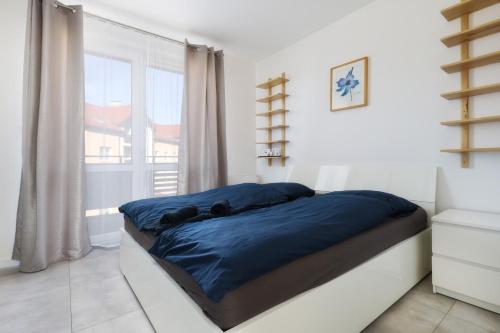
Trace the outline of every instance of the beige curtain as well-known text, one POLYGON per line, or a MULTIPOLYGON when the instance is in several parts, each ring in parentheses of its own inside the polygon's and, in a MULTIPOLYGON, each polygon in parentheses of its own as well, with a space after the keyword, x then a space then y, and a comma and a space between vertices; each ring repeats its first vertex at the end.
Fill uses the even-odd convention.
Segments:
POLYGON ((185 87, 184 106, 181 121, 181 135, 179 151, 179 194, 198 192, 226 185, 227 181, 227 162, 225 120, 224 71, 223 51, 215 51, 207 46, 190 45, 186 42, 185 51, 185 87))
POLYGON ((64 259, 74 259, 85 255, 90 249, 87 227, 83 222, 83 177, 84 131, 83 30, 83 14, 80 6, 74 6, 75 12, 60 7, 56 9, 54 0, 30 0, 28 7, 28 19, 26 37, 23 119, 23 164, 18 213, 14 258, 20 260, 21 271, 28 272, 43 270, 52 262, 64 259))

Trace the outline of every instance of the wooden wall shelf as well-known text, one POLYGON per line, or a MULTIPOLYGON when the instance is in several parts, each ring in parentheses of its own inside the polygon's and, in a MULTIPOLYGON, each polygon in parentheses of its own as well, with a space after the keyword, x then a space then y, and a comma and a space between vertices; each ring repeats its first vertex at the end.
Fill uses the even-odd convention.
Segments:
POLYGON ((266 103, 272 102, 290 96, 282 93, 278 93, 278 94, 273 95, 262 98, 257 100, 257 102, 266 103))
POLYGON ((289 112, 289 110, 283 109, 278 109, 267 112, 257 113, 256 116, 261 116, 265 117, 272 116, 278 114, 289 112))
POLYGON ((455 5, 446 8, 441 11, 442 15, 449 21, 456 19, 463 15, 482 9, 500 2, 500 0, 467 0, 455 5))
POLYGON ((441 122, 442 125, 451 126, 458 126, 466 124, 488 123, 491 122, 500 122, 500 115, 496 115, 494 116, 485 116, 481 117, 464 119, 460 120, 445 121, 441 122))
POLYGON ((255 128, 258 130, 262 130, 267 131, 267 140, 259 142, 257 142, 257 145, 266 145, 270 150, 276 145, 280 145, 281 151, 281 156, 257 156, 257 158, 266 159, 268 166, 272 166, 274 160, 278 160, 281 161, 281 166, 285 166, 285 162, 288 157, 286 154, 286 145, 289 141, 286 138, 286 130, 289 126, 286 123, 286 115, 289 111, 286 107, 286 99, 289 95, 286 94, 286 84, 290 80, 286 78, 286 74, 284 72, 278 77, 267 81, 256 86, 257 88, 267 90, 267 96, 256 100, 258 103, 267 103, 267 111, 258 113, 255 115, 258 117, 267 117, 267 126, 255 128), (281 108, 273 109, 273 101, 281 101, 281 108), (273 130, 280 130, 280 139, 273 137, 273 130), (280 115, 281 123, 279 124, 273 124, 273 119, 277 119, 276 115, 280 115), (273 88, 279 87, 280 91, 273 95, 273 88))
POLYGON ((474 57, 470 57, 470 45, 473 40, 495 33, 500 32, 500 18, 491 21, 474 27, 470 27, 470 14, 481 9, 500 3, 500 0, 459 0, 458 4, 446 8, 441 11, 442 15, 449 21, 460 17, 460 32, 445 37, 440 40, 448 47, 456 45, 460 45, 460 61, 441 66, 441 69, 448 73, 453 73, 460 72, 460 90, 441 94, 441 96, 447 99, 461 99, 461 116, 459 120, 444 121, 440 124, 447 126, 460 126, 461 132, 461 148, 451 149, 442 149, 441 152, 454 153, 461 153, 461 166, 465 168, 470 166, 470 153, 483 152, 500 152, 500 147, 480 148, 472 148, 470 142, 470 125, 483 123, 500 122, 500 115, 476 117, 471 116, 469 99, 473 96, 497 92, 500 92, 500 83, 491 84, 475 87, 470 87, 470 71, 474 68, 500 62, 500 51, 497 51, 474 57))
POLYGON ((257 158, 261 158, 270 160, 277 159, 286 159, 290 157, 288 156, 257 156, 257 158))
POLYGON ((500 91, 500 83, 495 83, 497 84, 493 84, 476 87, 462 90, 443 93, 441 96, 449 100, 466 97, 474 96, 491 93, 500 91))
POLYGON ((280 85, 289 81, 288 79, 280 77, 276 78, 260 84, 256 86, 257 88, 266 89, 272 88, 276 86, 280 85))
POLYGON ((290 127, 287 125, 273 125, 275 126, 270 126, 257 128, 257 130, 267 130, 280 129, 284 129, 290 127))
POLYGON ((290 141, 286 140, 272 140, 272 141, 256 142, 256 144, 267 144, 265 145, 278 144, 287 143, 290 141))
POLYGON ((444 71, 448 73, 454 73, 469 69, 487 65, 495 63, 500 61, 500 51, 494 52, 460 61, 441 66, 444 71))
POLYGON ((445 45, 449 47, 454 46, 466 41, 469 41, 486 36, 500 31, 500 18, 495 20, 491 21, 473 28, 467 29, 461 32, 450 35, 443 38, 441 40, 445 45))
POLYGON ((490 147, 486 148, 467 148, 447 149, 442 149, 441 152, 452 153, 461 153, 480 152, 500 152, 500 147, 490 147))

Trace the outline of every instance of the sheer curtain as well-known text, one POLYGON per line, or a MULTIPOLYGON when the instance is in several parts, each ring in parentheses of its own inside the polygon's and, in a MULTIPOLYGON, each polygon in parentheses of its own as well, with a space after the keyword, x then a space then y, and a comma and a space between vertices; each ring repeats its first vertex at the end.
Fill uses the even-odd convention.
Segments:
POLYGON ((119 230, 124 220, 116 208, 127 201, 156 196, 177 194, 178 149, 180 134, 180 120, 182 105, 184 81, 184 50, 182 45, 87 15, 84 19, 85 74, 85 133, 86 189, 86 215, 92 246, 117 246, 119 241, 119 230))

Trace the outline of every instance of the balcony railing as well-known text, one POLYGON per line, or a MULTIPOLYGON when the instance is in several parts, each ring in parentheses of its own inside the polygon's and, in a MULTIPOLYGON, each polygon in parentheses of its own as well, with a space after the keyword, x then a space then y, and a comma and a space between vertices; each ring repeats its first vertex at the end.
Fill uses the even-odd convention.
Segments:
MULTIPOLYGON (((114 181, 123 182, 124 173, 130 173, 129 179, 131 183, 136 171, 139 178, 139 183, 143 182, 151 184, 147 193, 139 194, 139 197, 164 196, 177 195, 178 170, 178 156, 145 156, 145 164, 136 170, 132 162, 130 157, 124 156, 106 156, 108 157, 86 155, 87 164, 86 168, 88 175, 95 175, 98 177, 104 177, 108 180, 112 180, 115 175, 121 179, 114 181), (96 158, 93 162, 88 163, 88 158, 96 158), (96 159, 101 159, 98 163, 96 159)), ((99 180, 101 178, 93 178, 94 182, 99 180)), ((96 184, 96 188, 103 189, 96 184)))
POLYGON ((153 170, 153 196, 163 196, 176 195, 178 188, 178 170, 153 170))

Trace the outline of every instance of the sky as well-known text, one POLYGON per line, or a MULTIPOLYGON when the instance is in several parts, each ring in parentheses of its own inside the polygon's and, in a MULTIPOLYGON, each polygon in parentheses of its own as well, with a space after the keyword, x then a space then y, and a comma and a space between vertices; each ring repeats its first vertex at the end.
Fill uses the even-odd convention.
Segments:
MULTIPOLYGON (((132 95, 132 64, 128 62, 110 58, 87 54, 85 56, 85 102, 98 106, 131 105, 132 95)), ((164 124, 179 124, 182 104, 183 90, 183 74, 155 68, 146 67, 146 80, 145 84, 146 100, 145 104, 148 115, 155 123, 164 124)))

